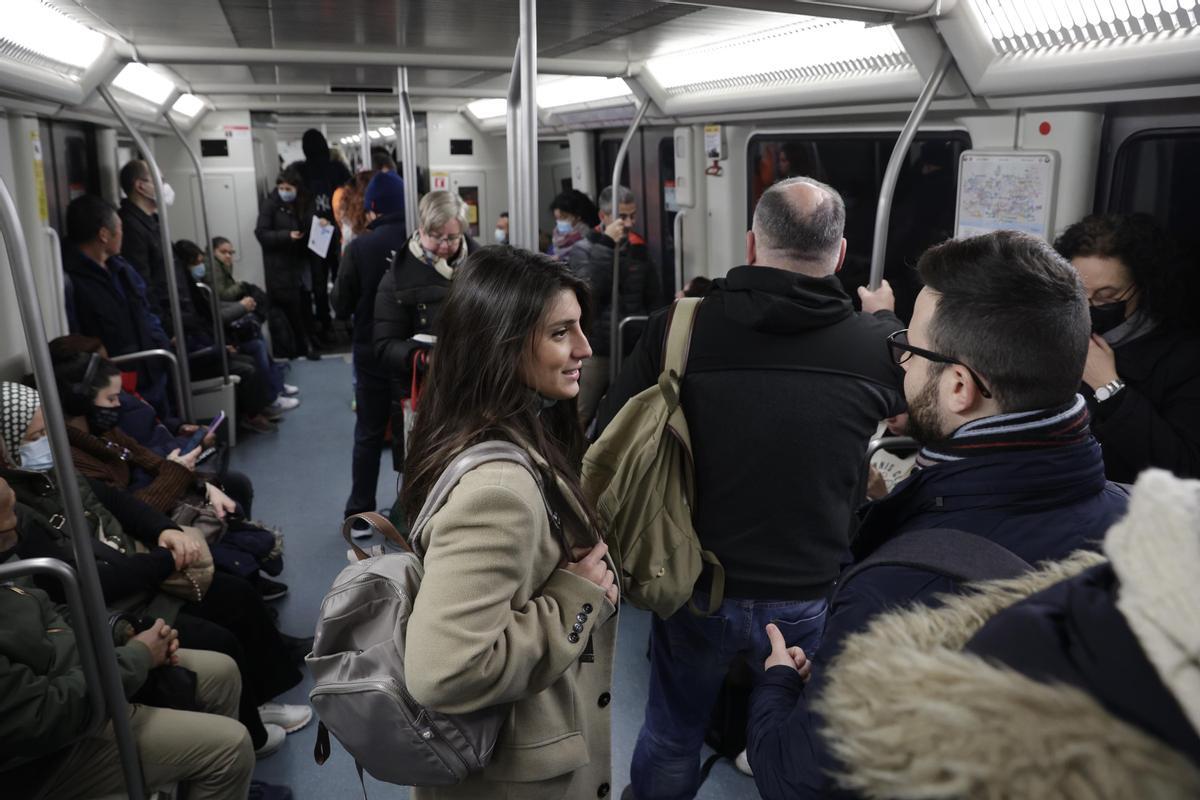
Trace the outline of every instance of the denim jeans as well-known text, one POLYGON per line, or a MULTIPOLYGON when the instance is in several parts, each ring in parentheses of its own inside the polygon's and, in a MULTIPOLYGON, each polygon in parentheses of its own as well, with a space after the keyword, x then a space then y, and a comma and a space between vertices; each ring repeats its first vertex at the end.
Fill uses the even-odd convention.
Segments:
MULTIPOLYGON (((711 713, 730 665, 739 657, 744 657, 758 676, 771 649, 764 626, 773 621, 781 630, 788 646, 801 646, 808 655, 814 653, 819 645, 827 610, 827 601, 760 601, 745 599, 726 599, 712 616, 700 617, 685 607, 665 621, 654 617, 651 630, 651 668, 645 717, 633 755, 631 771, 633 791, 637 800, 682 800, 693 797, 698 789, 700 756, 711 713)), ((696 591, 694 598, 697 607, 707 607, 708 594, 696 591)))
POLYGON ((265 339, 258 337, 237 345, 239 352, 254 359, 257 368, 264 378, 270 388, 269 397, 269 402, 274 402, 283 391, 284 377, 283 369, 270 358, 265 339))

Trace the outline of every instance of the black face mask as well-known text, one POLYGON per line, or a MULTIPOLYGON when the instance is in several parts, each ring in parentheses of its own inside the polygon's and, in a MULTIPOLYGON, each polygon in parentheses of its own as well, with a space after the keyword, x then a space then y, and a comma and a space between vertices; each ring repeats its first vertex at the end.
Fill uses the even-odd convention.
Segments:
POLYGON ((101 407, 92 405, 87 416, 89 428, 94 435, 102 435, 118 426, 121 410, 117 407, 101 407))
POLYGON ((1089 306, 1089 310, 1093 331, 1098 334, 1103 334, 1117 327, 1126 319, 1127 300, 1121 300, 1116 302, 1089 306))

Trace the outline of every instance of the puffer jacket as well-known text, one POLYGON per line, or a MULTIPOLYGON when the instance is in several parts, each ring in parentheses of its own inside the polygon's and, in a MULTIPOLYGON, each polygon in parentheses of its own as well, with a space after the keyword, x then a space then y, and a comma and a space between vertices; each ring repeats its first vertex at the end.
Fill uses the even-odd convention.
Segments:
MULTIPOLYGON (((587 336, 595 356, 609 356, 611 348, 612 312, 611 304, 613 263, 615 241, 598 229, 576 244, 570 250, 568 265, 574 273, 588 282, 592 293, 593 321, 587 336)), ((620 246, 620 268, 618 320, 631 316, 647 316, 665 303, 661 275, 657 266, 652 263, 645 240, 631 231, 620 246)), ((624 343, 624 355, 630 355, 637 340, 630 335, 624 343)))
POLYGON ((265 278, 268 291, 279 289, 296 289, 302 285, 302 277, 309 267, 304 255, 307 247, 307 239, 291 239, 290 232, 295 230, 306 231, 309 224, 300 220, 294 203, 290 204, 282 202, 276 189, 271 192, 261 207, 256 225, 255 234, 263 249, 265 278))

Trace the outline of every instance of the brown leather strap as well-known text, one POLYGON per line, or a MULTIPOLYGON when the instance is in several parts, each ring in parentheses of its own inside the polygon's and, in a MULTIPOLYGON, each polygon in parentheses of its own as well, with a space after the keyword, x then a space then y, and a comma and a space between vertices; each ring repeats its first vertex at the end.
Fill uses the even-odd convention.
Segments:
POLYGON ((329 733, 327 728, 323 722, 318 722, 316 741, 314 748, 314 760, 319 765, 323 765, 329 758, 331 751, 331 746, 329 733))
POLYGON ((376 512, 363 512, 347 517, 343 523, 342 532, 343 537, 350 546, 359 560, 365 560, 372 557, 355 543, 351 533, 354 522, 360 520, 364 522, 375 532, 380 534, 385 538, 405 550, 411 552, 412 548, 406 540, 396 529, 389 520, 376 512))

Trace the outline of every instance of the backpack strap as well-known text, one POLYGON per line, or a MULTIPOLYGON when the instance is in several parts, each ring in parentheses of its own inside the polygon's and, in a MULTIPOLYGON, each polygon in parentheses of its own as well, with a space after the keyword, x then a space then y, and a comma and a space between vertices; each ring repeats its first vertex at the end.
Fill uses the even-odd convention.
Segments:
POLYGON ((351 531, 354 521, 361 521, 367 524, 372 530, 403 549, 412 552, 412 548, 389 520, 376 512, 363 512, 347 517, 343 523, 342 532, 343 537, 348 543, 359 560, 365 560, 372 556, 357 545, 352 537, 351 531))
POLYGON ((927 529, 904 533, 884 543, 866 558, 848 569, 841 577, 831 605, 850 582, 865 571, 882 566, 902 566, 933 573, 960 583, 977 582, 1013 578, 1031 570, 1032 566, 1010 550, 987 538, 965 531, 950 529, 927 529))

